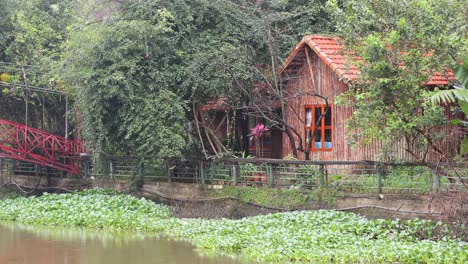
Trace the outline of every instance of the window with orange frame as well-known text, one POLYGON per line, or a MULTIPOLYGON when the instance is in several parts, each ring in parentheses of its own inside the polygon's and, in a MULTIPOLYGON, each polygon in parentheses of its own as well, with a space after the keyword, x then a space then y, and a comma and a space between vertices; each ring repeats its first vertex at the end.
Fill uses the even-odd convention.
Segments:
POLYGON ((333 147, 332 132, 333 128, 332 123, 332 109, 329 104, 328 109, 327 113, 326 111, 327 109, 326 105, 306 105, 305 108, 305 143, 310 142, 310 151, 331 151, 333 147), (319 122, 321 114, 326 112, 326 113, 319 122), (317 129, 314 136, 311 135, 317 126, 317 129))

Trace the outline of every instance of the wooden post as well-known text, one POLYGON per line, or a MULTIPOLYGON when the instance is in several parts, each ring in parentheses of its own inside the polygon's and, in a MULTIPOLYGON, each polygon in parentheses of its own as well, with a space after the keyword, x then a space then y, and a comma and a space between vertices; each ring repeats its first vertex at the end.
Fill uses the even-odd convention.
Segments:
POLYGON ((140 161, 137 168, 137 177, 138 177, 136 186, 138 190, 143 187, 144 181, 144 161, 140 161))
POLYGON ((16 164, 16 160, 10 160, 10 163, 11 167, 10 165, 9 176, 9 180, 11 183, 12 179, 12 175, 13 175, 16 164))

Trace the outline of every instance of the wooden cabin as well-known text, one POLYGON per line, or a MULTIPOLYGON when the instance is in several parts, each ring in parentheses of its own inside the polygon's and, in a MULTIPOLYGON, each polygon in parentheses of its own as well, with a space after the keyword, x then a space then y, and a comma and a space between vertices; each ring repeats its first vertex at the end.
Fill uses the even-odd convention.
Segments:
MULTIPOLYGON (((321 122, 317 130, 316 137, 312 137, 310 158, 318 160, 344 160, 349 161, 372 160, 382 160, 382 143, 376 140, 366 145, 354 147, 347 144, 349 134, 346 127, 346 123, 353 113, 353 108, 337 106, 335 102, 336 97, 348 90, 348 84, 357 77, 358 69, 354 66, 347 63, 345 58, 340 51, 343 47, 338 37, 320 36, 305 36, 293 50, 285 61, 281 74, 284 89, 290 94, 305 94, 295 98, 292 102, 294 113, 290 108, 286 108, 289 124, 298 131, 302 131, 304 142, 314 128, 317 118, 325 109, 324 99, 309 95, 315 93, 328 97, 331 110, 321 122)), ((395 142, 391 151, 392 158, 396 160, 415 160, 404 148, 406 142, 395 142)), ((432 86, 447 86, 449 81, 446 77, 437 73, 427 85, 432 86)), ((456 153, 458 145, 448 139, 441 143, 441 149, 448 153, 456 153)), ((286 135, 283 135, 282 156, 290 155, 292 151, 286 135)), ((439 155, 435 153, 428 153, 427 160, 437 160, 439 155)), ((445 113, 450 116, 450 110, 448 106, 445 113)))
MULTIPOLYGON (((340 51, 344 48, 338 37, 312 35, 304 37, 302 41, 294 48, 286 60, 281 70, 282 89, 292 97, 288 99, 288 107, 282 107, 289 126, 300 134, 302 142, 310 141, 310 160, 346 161, 382 160, 383 144, 377 140, 365 145, 354 147, 348 144, 348 134, 346 123, 353 113, 353 108, 335 105, 335 101, 338 96, 349 89, 349 84, 357 77, 358 69, 348 63, 340 51), (325 111, 325 99, 311 95, 315 93, 327 97, 330 108, 326 116, 320 122, 315 137, 311 135, 320 114, 325 111)), ((288 135, 278 130, 273 129, 264 135, 260 143, 261 149, 255 148, 255 142, 249 141, 249 155, 261 158, 282 158, 293 155, 293 151, 288 135)), ((251 129, 257 124, 266 124, 264 120, 244 114, 237 113, 236 126, 230 130, 238 136, 244 134, 244 139, 238 139, 245 142, 245 134, 241 130, 251 129)), ((213 123, 219 128, 215 131, 220 132, 219 127, 223 127, 222 133, 228 134, 229 126, 219 124, 224 122, 222 112, 229 113, 228 109, 219 101, 203 106, 203 111, 214 111, 216 116, 213 123)), ((396 142, 390 151, 393 160, 415 160, 405 149, 406 142, 396 142)), ((448 139, 437 146, 447 153, 456 153, 459 145, 456 139, 448 139)), ((440 74, 436 74, 427 85, 431 87, 436 86, 448 86, 449 80, 440 74)), ((426 160, 435 160, 439 159, 439 154, 428 152, 426 160)), ((298 151, 298 159, 305 159, 303 152, 298 151)), ((298 144, 300 140, 298 135, 293 135, 294 141, 298 144)), ((450 108, 446 106, 446 114, 450 116, 450 108)), ((275 109, 280 110, 277 105, 275 109)))

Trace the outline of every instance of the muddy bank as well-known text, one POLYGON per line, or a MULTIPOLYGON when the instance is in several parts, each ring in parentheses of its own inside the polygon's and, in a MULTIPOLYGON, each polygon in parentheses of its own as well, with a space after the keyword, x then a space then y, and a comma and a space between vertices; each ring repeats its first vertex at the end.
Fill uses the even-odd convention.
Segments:
MULTIPOLYGON (((299 206, 285 208, 261 205, 244 201, 238 197, 213 197, 213 190, 225 188, 221 185, 210 185, 158 182, 148 182, 143 185, 140 192, 133 194, 145 197, 159 203, 163 203, 172 206, 175 216, 183 218, 209 218, 213 219, 226 218, 236 219, 263 214, 299 210, 331 209, 355 212, 370 218, 398 218, 403 219, 422 218, 448 221, 468 224, 468 193, 441 192, 428 195, 406 194, 387 194, 383 195, 371 194, 365 194, 343 193, 338 197, 333 198, 333 203, 323 202, 308 198, 299 206)), ((46 192, 66 192, 76 190, 92 188, 107 188, 127 192, 130 188, 128 181, 94 179, 88 178, 43 178, 38 182, 38 178, 15 176, 15 183, 24 186, 39 186, 30 194, 37 195, 46 192)), ((15 185, 9 185, 13 189, 17 189, 15 185)))

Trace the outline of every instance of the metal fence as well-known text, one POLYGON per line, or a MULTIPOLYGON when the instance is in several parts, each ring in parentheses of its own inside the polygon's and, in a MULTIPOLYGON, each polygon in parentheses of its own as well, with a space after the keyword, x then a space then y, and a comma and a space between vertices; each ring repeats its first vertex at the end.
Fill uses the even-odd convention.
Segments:
POLYGON ((92 176, 97 178, 117 180, 129 180, 133 177, 139 172, 138 163, 137 159, 128 157, 112 157, 106 159, 100 166, 96 166, 90 159, 82 162, 82 168, 83 176, 86 177, 92 176))
POLYGON ((24 192, 27 192, 21 188, 33 188, 29 186, 23 186, 17 183, 17 179, 16 176, 21 176, 22 180, 20 181, 34 181, 38 186, 40 182, 43 182, 42 179, 47 179, 47 180, 51 177, 63 177, 65 173, 52 168, 35 164, 29 162, 21 161, 3 157, 0 157, 0 187, 15 185, 19 188, 24 192))
POLYGON ((149 166, 150 170, 144 170, 143 177, 145 181, 193 182, 193 183, 248 186, 263 186, 283 188, 302 188, 311 189, 321 187, 353 192, 406 193, 423 193, 440 190, 461 191, 468 191, 464 183, 468 183, 468 165, 460 164, 450 166, 425 163, 392 163, 370 162, 322 161, 296 161, 261 159, 225 159, 211 162, 203 161, 176 161, 166 164, 158 164, 149 166))
POLYGON ((0 176, 2 180, 6 178, 11 179, 14 175, 33 176, 45 176, 60 177, 64 175, 64 173, 56 169, 45 166, 41 166, 33 163, 6 158, 0 157, 0 176))
MULTIPOLYGON (((142 178, 144 182, 178 182, 208 184, 248 186, 307 189, 322 188, 334 188, 338 190, 351 192, 402 193, 424 193, 441 190, 458 191, 467 192, 468 176, 468 164, 457 164, 407 163, 388 163, 365 161, 359 162, 337 161, 305 161, 262 159, 224 159, 215 161, 193 160, 175 160, 167 162, 149 162, 141 163, 137 159, 126 157, 109 157, 102 165, 99 173, 90 161, 83 162, 82 167, 84 177, 92 176, 98 178, 116 180, 130 180, 136 177, 142 178)), ((0 158, 0 174, 2 180, 16 174, 36 176, 42 174, 52 176, 62 176, 59 172, 32 164, 13 160, 0 158)))

